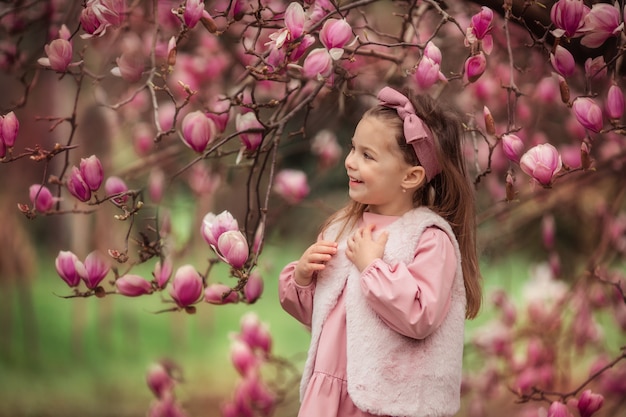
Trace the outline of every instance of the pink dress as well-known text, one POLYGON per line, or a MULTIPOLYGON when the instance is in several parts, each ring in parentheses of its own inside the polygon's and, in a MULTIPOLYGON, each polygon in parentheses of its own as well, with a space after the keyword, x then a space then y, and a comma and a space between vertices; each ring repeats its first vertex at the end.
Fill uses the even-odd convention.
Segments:
MULTIPOLYGON (((386 324, 396 331, 409 337, 424 338, 437 328, 446 316, 450 302, 450 294, 457 266, 455 250, 446 233, 434 227, 426 230, 419 240, 414 260, 409 264, 399 264, 392 268, 380 259, 373 261, 361 274, 361 285, 363 293, 370 305, 386 324)), ((343 293, 324 324, 322 329, 313 373, 303 398, 298 417, 368 417, 373 415, 356 408, 347 391, 346 372, 347 359, 346 342, 346 315, 343 293)), ((280 301, 285 311, 310 328, 316 281, 305 287, 298 285, 293 278, 296 262, 286 265, 280 275, 279 284, 280 301)), ((379 215, 365 212, 362 224, 376 224, 376 230, 381 230, 393 223, 399 217, 379 215)))

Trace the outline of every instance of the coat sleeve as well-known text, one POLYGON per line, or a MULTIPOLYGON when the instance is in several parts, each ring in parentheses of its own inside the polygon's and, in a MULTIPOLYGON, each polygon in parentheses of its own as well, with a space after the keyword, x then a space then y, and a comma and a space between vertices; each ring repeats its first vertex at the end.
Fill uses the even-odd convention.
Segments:
POLYGON ((282 308, 288 313, 307 327, 311 327, 313 304, 313 300, 315 289, 315 281, 306 286, 302 286, 296 283, 294 279, 295 268, 297 260, 288 264, 281 272, 279 278, 279 297, 282 308))
POLYGON ((425 338, 437 329, 443 321, 449 309, 453 282, 456 274, 457 258, 454 247, 447 234, 439 229, 432 227, 425 230, 418 243, 415 257, 409 264, 399 263, 391 266, 379 258, 372 262, 361 274, 361 288, 370 306, 391 329, 409 337, 419 339, 425 338))

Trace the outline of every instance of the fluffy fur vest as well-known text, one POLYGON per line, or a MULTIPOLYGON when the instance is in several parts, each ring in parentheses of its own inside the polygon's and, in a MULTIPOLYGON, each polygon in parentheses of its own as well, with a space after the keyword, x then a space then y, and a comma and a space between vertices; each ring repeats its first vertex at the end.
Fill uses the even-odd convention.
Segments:
MULTIPOLYGON (((427 208, 418 208, 407 213, 385 229, 390 233, 382 260, 391 265, 400 262, 408 263, 414 258, 418 240, 427 227, 435 226, 447 233, 455 248, 458 261, 456 275, 452 289, 450 309, 441 326, 425 339, 418 340, 404 336, 390 329, 367 304, 360 287, 360 273, 345 255, 347 232, 338 243, 338 253, 317 278, 311 329, 311 342, 301 382, 300 393, 302 399, 312 374, 322 327, 345 287, 345 297, 347 328, 347 376, 348 392, 352 400, 359 409, 377 415, 416 417, 437 417, 450 416, 459 411, 466 299, 460 261, 461 257, 456 239, 448 223, 442 218, 427 208)), ((337 235, 338 225, 333 225, 324 234, 329 237, 337 235)))

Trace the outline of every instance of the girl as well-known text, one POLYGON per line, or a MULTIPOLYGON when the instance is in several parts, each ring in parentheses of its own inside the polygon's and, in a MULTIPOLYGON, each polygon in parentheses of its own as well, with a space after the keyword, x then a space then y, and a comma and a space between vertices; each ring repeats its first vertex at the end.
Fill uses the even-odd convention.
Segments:
POLYGON ((322 228, 319 240, 307 249, 299 260, 289 264, 281 271, 279 286, 281 305, 286 311, 311 329, 311 342, 300 387, 301 405, 298 417, 407 416, 412 417, 451 416, 459 410, 464 328, 464 319, 476 317, 481 301, 480 276, 477 263, 473 193, 462 160, 460 123, 452 114, 436 107, 429 97, 417 97, 414 104, 398 91, 385 86, 378 94, 379 105, 367 111, 357 126, 345 164, 349 181, 350 203, 331 217, 322 228))

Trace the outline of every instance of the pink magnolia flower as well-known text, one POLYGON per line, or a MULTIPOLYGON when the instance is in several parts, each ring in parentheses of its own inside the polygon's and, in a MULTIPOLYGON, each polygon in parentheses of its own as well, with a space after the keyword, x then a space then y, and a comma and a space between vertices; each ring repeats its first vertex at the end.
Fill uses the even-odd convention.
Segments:
POLYGON ((588 129, 594 132, 601 132, 603 125, 602 109, 596 104, 594 100, 588 97, 579 97, 574 100, 572 107, 575 116, 579 123, 588 129))
POLYGON ((289 40, 293 40, 299 37, 303 34, 306 17, 305 11, 299 3, 294 1, 290 3, 285 12, 285 18, 284 16, 285 25, 288 30, 290 34, 289 40))
POLYGON ((616 85, 612 85, 609 89, 607 94, 606 105, 606 112, 609 119, 617 120, 621 119, 624 112, 625 104, 624 95, 621 88, 616 85))
POLYGON ((240 340, 236 339, 232 343, 230 349, 230 354, 233 365, 240 375, 244 376, 255 370, 259 364, 259 361, 250 346, 240 340))
POLYGON ((245 132, 254 129, 264 129, 263 125, 258 120, 253 112, 249 112, 244 114, 238 114, 236 117, 236 129, 240 132, 239 136, 242 143, 248 151, 254 151, 259 147, 263 139, 263 131, 255 132, 245 132))
POLYGON ((108 27, 117 27, 121 25, 124 19, 125 9, 125 0, 88 0, 81 14, 80 19, 81 25, 87 34, 80 35, 83 38, 90 38, 94 36, 101 36, 105 34, 108 27))
POLYGON ((518 136, 514 134, 506 134, 502 136, 502 148, 505 155, 509 160, 519 163, 524 149, 524 144, 522 140, 518 136))
POLYGON ((342 151, 341 147, 339 144, 335 133, 327 129, 323 129, 316 134, 311 143, 311 152, 315 155, 319 157, 320 165, 324 168, 331 167, 337 164, 341 157, 342 151))
POLYGON ((471 21, 471 27, 474 34, 476 38, 480 40, 484 38, 488 33, 491 29, 491 25, 493 17, 493 11, 489 8, 483 5, 480 12, 472 16, 471 21))
POLYGON ((182 138, 184 143, 194 151, 200 153, 204 152, 208 144, 214 139, 215 131, 215 126, 212 120, 205 115, 204 112, 197 110, 186 115, 183 120, 182 125, 182 138))
POLYGON ((217 248, 218 254, 221 255, 222 259, 234 268, 237 269, 242 268, 248 258, 249 252, 249 248, 245 236, 239 231, 230 230, 223 233, 218 237, 217 248))
POLYGON ((304 54, 308 49, 309 47, 315 43, 315 37, 311 35, 307 34, 302 37, 299 43, 295 46, 289 55, 289 61, 294 62, 298 61, 304 54))
POLYGON ((256 302, 260 297, 263 292, 264 284, 263 280, 259 273, 255 271, 250 274, 247 281, 243 291, 247 302, 251 304, 256 302))
POLYGON ((166 392, 170 392, 174 386, 174 382, 167 368, 162 363, 154 363, 149 366, 146 378, 147 385, 157 398, 162 398, 166 392))
POLYGON ((185 5, 183 16, 183 20, 186 26, 192 29, 199 22, 202 16, 204 9, 204 1, 198 0, 186 0, 185 5))
POLYGON ((69 177, 66 184, 68 190, 72 196, 83 202, 85 202, 91 199, 91 191, 89 187, 86 183, 82 176, 78 167, 73 166, 69 177))
POLYGON ((594 414, 601 408, 603 404, 604 398, 601 394, 597 394, 588 389, 582 392, 578 400, 577 405, 581 417, 590 417, 594 414))
MULTIPOLYGON (((126 183, 120 178, 116 176, 110 176, 106 181, 104 186, 107 197, 119 194, 126 193, 128 190, 126 183)), ((120 205, 126 202, 128 198, 128 195, 122 195, 111 199, 115 204, 120 205)))
POLYGON ((610 36, 618 36, 621 32, 623 28, 623 24, 621 21, 621 14, 619 9, 611 4, 603 3, 595 3, 592 7, 588 14, 585 16, 583 28, 579 31, 583 33, 583 37, 580 44, 590 48, 599 48, 610 36))
POLYGON ((244 314, 240 321, 240 331, 239 338, 254 350, 255 349, 259 349, 266 355, 271 352, 272 338, 267 325, 261 322, 258 317, 254 312, 244 314))
POLYGON ((558 28, 553 31, 554 36, 559 37, 564 35, 570 38, 574 37, 583 26, 585 17, 590 9, 586 6, 584 4, 582 0, 560 0, 553 4, 550 14, 552 23, 558 28))
POLYGON ((224 96, 219 96, 214 100, 212 105, 211 110, 207 115, 213 122, 218 132, 224 132, 227 126, 230 116, 229 112, 230 108, 230 102, 224 96))
POLYGON ((68 286, 75 287, 79 285, 81 278, 76 268, 76 264, 80 262, 77 257, 73 252, 69 251, 60 251, 55 260, 55 267, 57 272, 62 279, 66 282, 68 286))
POLYGON ((228 231, 239 231, 238 221, 229 212, 225 210, 216 216, 214 213, 209 213, 204 216, 201 231, 202 235, 206 242, 213 247, 217 247, 219 237, 224 233, 228 231))
POLYGON ((603 56, 601 55, 595 58, 588 58, 585 62, 584 66, 585 68, 585 75, 590 79, 602 79, 606 77, 607 73, 607 66, 603 56))
POLYGON ((559 88, 558 84, 553 77, 549 76, 541 79, 537 85, 535 91, 535 96, 544 103, 549 104, 555 103, 559 97, 559 88))
POLYGON ((34 184, 29 187, 29 197, 32 204, 36 211, 41 213, 45 213, 52 209, 56 201, 52 194, 48 188, 40 184, 34 184))
POLYGON ((166 286, 169 280, 172 273, 173 267, 171 259, 168 257, 166 257, 163 262, 157 261, 154 268, 153 275, 156 281, 158 287, 162 289, 166 286))
POLYGON ((311 51, 304 60, 303 67, 303 73, 305 77, 314 79, 325 78, 331 75, 333 68, 333 59, 329 52, 324 48, 318 48, 311 51))
POLYGON ((13 110, 0 118, 0 142, 3 142, 6 147, 9 148, 13 147, 19 131, 19 122, 13 110))
POLYGON ((427 90, 438 81, 441 77, 440 64, 435 61, 431 58, 425 55, 424 55, 418 64, 414 76, 416 81, 419 87, 423 90, 427 90))
POLYGON ((306 175, 303 171, 291 169, 285 169, 277 173, 274 182, 274 191, 282 197, 289 203, 294 205, 299 203, 308 195, 310 190, 308 184, 306 175))
POLYGON ((129 83, 133 83, 141 79, 145 67, 143 54, 137 50, 132 52, 126 52, 116 59, 117 67, 111 68, 111 73, 114 75, 122 78, 129 83))
POLYGON ((219 305, 223 304, 236 303, 239 301, 239 296, 237 292, 232 290, 231 288, 223 284, 214 284, 207 286, 204 292, 205 300, 207 303, 219 305))
POLYGON ((345 19, 329 19, 324 24, 319 34, 320 41, 327 49, 338 48, 343 48, 352 36, 352 29, 345 19))
POLYGON ((186 413, 176 401, 174 394, 170 391, 166 391, 161 397, 151 403, 150 407, 147 413, 147 417, 187 417, 186 413))
POLYGON ((183 265, 177 270, 173 279, 170 294, 180 308, 184 308, 197 302, 201 298, 203 291, 203 282, 201 277, 194 267, 191 265, 183 265))
POLYGON ((154 203, 158 204, 162 201, 164 191, 165 183, 165 175, 163 171, 159 168, 155 168, 150 171, 148 182, 148 193, 151 199, 154 203))
POLYGON ((150 283, 142 277, 138 275, 127 274, 120 277, 115 281, 115 285, 119 294, 129 297, 135 297, 152 293, 152 287, 150 283))
POLYGON ((82 158, 79 167, 80 173, 82 178, 92 192, 98 190, 102 183, 103 179, 103 169, 100 160, 94 155, 92 155, 88 158, 82 158))
POLYGON ((89 289, 95 289, 105 277, 108 273, 110 269, 109 264, 95 251, 87 255, 86 260, 82 263, 78 262, 76 265, 79 274, 89 289))
POLYGON ((547 143, 538 145, 532 148, 523 155, 520 160, 520 166, 523 172, 530 176, 543 185, 550 185, 555 174, 559 172, 562 166, 562 160, 556 148, 552 145, 547 143))
POLYGON ((440 65, 442 61, 442 54, 440 49, 431 41, 432 42, 428 42, 424 49, 423 54, 424 56, 429 58, 435 63, 440 65))
POLYGON ((568 77, 574 74, 576 68, 576 64, 573 55, 565 48, 559 45, 555 49, 554 53, 550 53, 550 60, 553 67, 558 73, 565 77, 568 77))
POLYGON ((464 68, 464 72, 465 76, 470 83, 474 82, 480 78, 484 72, 487 64, 485 54, 481 52, 477 54, 470 57, 465 61, 464 68))
POLYGON ((38 63, 43 66, 49 67, 54 70, 60 72, 65 72, 72 61, 73 51, 72 45, 68 40, 62 39, 54 39, 51 43, 44 46, 47 57, 41 58, 38 59, 38 63))
POLYGON ((549 407, 547 417, 572 417, 572 415, 565 404, 558 401, 554 401, 549 407))

